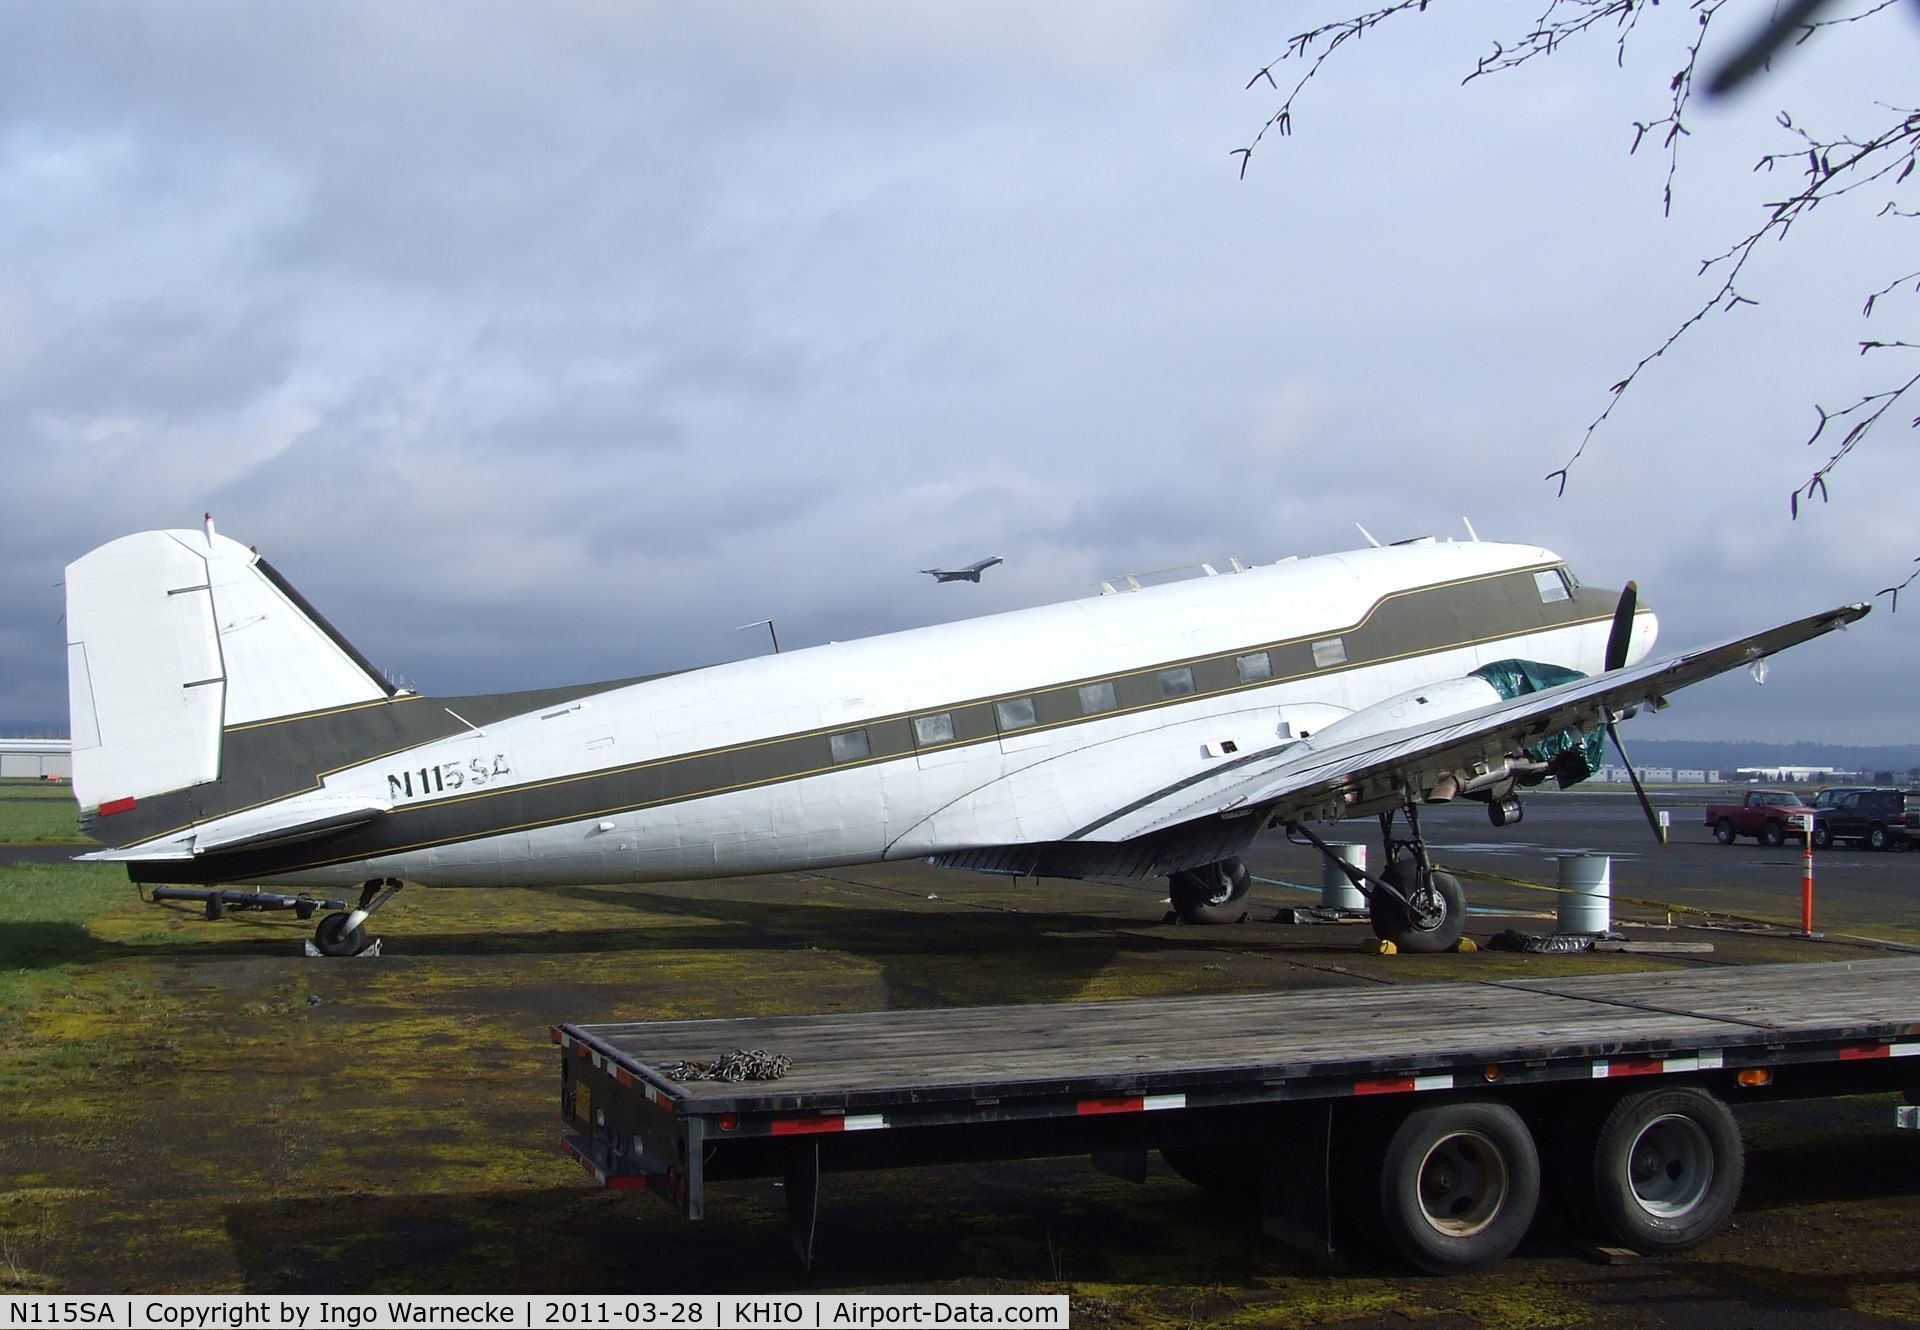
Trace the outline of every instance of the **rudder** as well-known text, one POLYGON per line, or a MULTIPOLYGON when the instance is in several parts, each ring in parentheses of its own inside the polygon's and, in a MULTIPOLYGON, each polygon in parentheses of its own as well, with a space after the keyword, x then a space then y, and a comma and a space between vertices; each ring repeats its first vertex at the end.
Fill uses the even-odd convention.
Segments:
POLYGON ((109 542, 67 566, 65 577, 74 794, 83 809, 145 797, 219 779, 224 729, 289 715, 382 700, 395 690, 255 552, 214 532, 210 521, 204 530, 147 531, 109 542))

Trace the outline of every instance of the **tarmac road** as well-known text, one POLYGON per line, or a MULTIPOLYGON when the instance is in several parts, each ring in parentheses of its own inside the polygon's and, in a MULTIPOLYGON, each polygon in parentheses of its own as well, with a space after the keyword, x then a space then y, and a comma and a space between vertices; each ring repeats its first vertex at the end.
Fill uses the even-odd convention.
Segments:
MULTIPOLYGON (((203 920, 198 910, 126 903, 92 925, 81 958, 10 1027, 0 1012, 0 1290, 761 1292, 785 1290, 1071 1291, 1076 1325, 1605 1326, 1883 1326, 1920 1320, 1920 1133, 1895 1133, 1886 1101, 1793 1104, 1748 1111, 1749 1183, 1733 1230, 1678 1258, 1606 1266, 1575 1249, 1549 1217, 1501 1268, 1472 1278, 1424 1279, 1365 1256, 1331 1276, 1265 1239, 1157 1164, 1144 1186, 1120 1183, 1071 1158, 828 1178, 822 1190, 821 1265, 809 1278, 786 1260, 779 1189, 759 1182, 716 1186, 706 1221, 689 1225, 655 1198, 590 1190, 560 1155, 549 1023, 1054 1001, 1382 984, 1884 954, 1842 934, 1920 944, 1920 855, 1833 849, 1816 861, 1820 942, 1798 939, 1799 847, 1717 846, 1690 805, 1675 803, 1672 845, 1655 848, 1630 795, 1572 792, 1531 797, 1523 824, 1496 831, 1478 804, 1426 809, 1424 825, 1443 864, 1553 883, 1556 855, 1580 848, 1612 855, 1614 894, 1783 922, 1771 932, 1665 926, 1664 911, 1621 901, 1614 913, 1632 937, 1711 945, 1687 956, 1370 956, 1365 924, 1302 928, 1273 922, 1274 908, 1317 899, 1318 856, 1271 834, 1248 857, 1260 881, 1246 925, 1203 929, 1163 924, 1163 882, 1011 883, 905 864, 697 883, 543 891, 408 890, 380 918, 384 955, 346 962, 302 958, 308 926, 282 915, 203 920)), ((1469 881, 1470 935, 1551 930, 1552 896, 1469 881)), ((67 847, 0 849, 0 861, 70 857, 67 847)))

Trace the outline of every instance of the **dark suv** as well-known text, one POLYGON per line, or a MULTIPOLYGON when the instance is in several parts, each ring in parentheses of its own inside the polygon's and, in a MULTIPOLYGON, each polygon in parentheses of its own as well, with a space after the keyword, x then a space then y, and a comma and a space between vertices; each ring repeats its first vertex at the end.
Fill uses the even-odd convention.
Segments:
POLYGON ((1819 791, 1811 802, 1817 814, 1813 834, 1815 847, 1824 847, 1836 840, 1852 840, 1876 850, 1912 847, 1920 838, 1920 794, 1908 794, 1896 789, 1857 787, 1836 787, 1819 791))

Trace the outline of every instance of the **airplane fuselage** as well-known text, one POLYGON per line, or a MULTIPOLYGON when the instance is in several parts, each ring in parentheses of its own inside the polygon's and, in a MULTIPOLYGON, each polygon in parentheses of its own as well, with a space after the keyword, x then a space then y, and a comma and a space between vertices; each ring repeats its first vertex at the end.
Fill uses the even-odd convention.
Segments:
MULTIPOLYGON (((546 702, 501 713, 506 700, 397 697, 228 728, 222 742, 228 764, 255 772, 250 787, 194 802, 194 814, 119 853, 141 880, 335 886, 391 876, 422 884, 503 885, 614 883, 758 873, 913 858, 1079 835, 1143 785, 1200 777, 1224 756, 1302 738, 1391 697, 1509 658, 1544 662, 1590 674, 1600 671, 1617 592, 1579 587, 1553 552, 1524 544, 1422 542, 1318 557, 720 665, 601 689, 557 690, 546 702), (341 833, 215 854, 204 850, 249 816, 297 822, 303 809, 373 803, 390 805, 383 817, 341 833)), ((1634 636, 1634 660, 1651 648, 1652 616, 1644 612, 1634 636)))

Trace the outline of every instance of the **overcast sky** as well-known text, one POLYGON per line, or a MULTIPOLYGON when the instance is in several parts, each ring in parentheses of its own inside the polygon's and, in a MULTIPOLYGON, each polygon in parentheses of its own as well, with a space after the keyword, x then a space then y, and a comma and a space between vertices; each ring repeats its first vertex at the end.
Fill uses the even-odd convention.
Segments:
MULTIPOLYGON (((1299 107, 1293 138, 1267 138, 1241 181, 1233 157, 1277 103, 1246 79, 1323 10, 1304 4, 928 4, 0 3, 0 719, 65 728, 61 567, 103 540, 214 514, 222 532, 260 549, 371 658, 405 684, 440 694, 527 687, 700 664, 764 649, 735 625, 772 616, 792 646, 1090 594, 1098 578, 1212 556, 1267 560, 1425 533, 1534 541, 1564 553, 1590 584, 1636 578, 1676 649, 1862 598, 1905 575, 1920 547, 1911 406, 1834 478, 1833 501, 1789 522, 1786 496, 1822 459, 1801 446, 1815 412, 1884 386, 1899 367, 1857 357, 1861 337, 1917 337, 1910 289, 1862 324, 1865 293, 1914 268, 1911 222, 1872 219, 1889 194, 1829 210, 1758 258, 1742 288, 1761 305, 1710 322, 1643 377, 1557 499, 1548 482, 1619 378, 1705 296, 1694 269, 1753 226, 1788 182, 1750 174, 1783 106, 1816 128, 1874 129, 1873 100, 1914 106, 1920 5, 1817 38, 1730 106, 1698 109, 1665 220, 1660 155, 1627 156, 1633 121, 1659 116, 1689 9, 1663 5, 1618 69, 1609 44, 1461 88, 1459 79, 1521 13, 1512 5, 1437 5, 1340 52, 1299 107), (1003 554, 982 585, 935 586, 916 569, 1003 554)), ((1778 659, 1763 690, 1743 676, 1690 690, 1627 736, 1914 742, 1920 583, 1903 609, 1778 659)))

